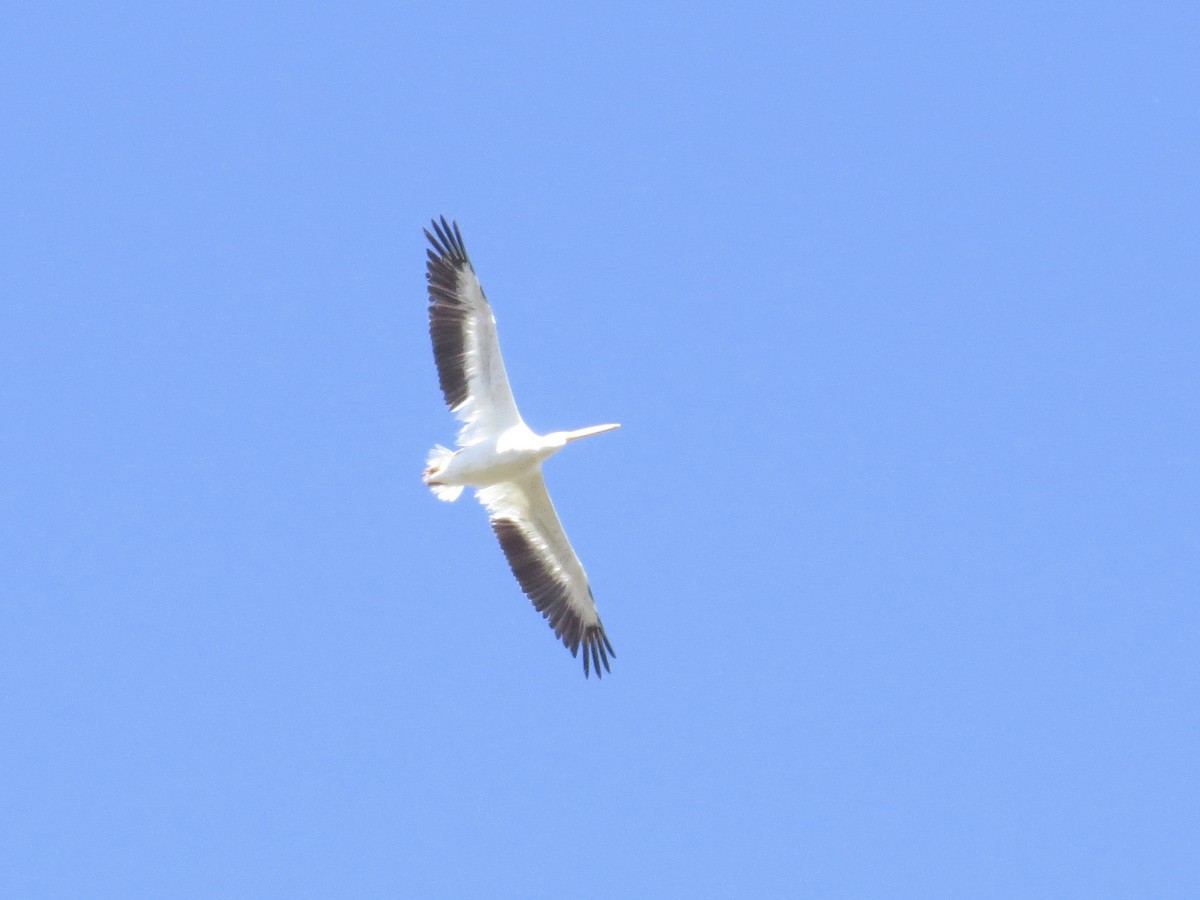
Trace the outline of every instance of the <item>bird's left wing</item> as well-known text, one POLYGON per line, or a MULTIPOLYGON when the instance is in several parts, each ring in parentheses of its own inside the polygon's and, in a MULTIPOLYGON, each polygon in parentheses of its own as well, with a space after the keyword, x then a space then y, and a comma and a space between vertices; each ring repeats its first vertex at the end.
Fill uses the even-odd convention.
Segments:
POLYGON ((584 569, 567 538, 539 470, 516 481, 504 482, 478 489, 476 494, 488 509, 491 523, 516 579, 535 607, 549 622, 556 635, 576 657, 582 644, 585 677, 592 668, 602 678, 601 666, 609 672, 609 656, 616 657, 602 625, 584 569))
POLYGON ((448 406, 462 423, 457 442, 463 446, 518 424, 521 420, 508 380, 500 350, 494 316, 468 256, 458 225, 442 218, 431 222, 435 233, 424 232, 433 248, 428 251, 427 269, 430 331, 441 387, 448 406))

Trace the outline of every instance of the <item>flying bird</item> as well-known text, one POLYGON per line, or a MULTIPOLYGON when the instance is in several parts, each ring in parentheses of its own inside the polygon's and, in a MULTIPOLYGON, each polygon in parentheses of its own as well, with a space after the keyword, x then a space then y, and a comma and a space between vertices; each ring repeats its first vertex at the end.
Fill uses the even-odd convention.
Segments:
POLYGON ((444 216, 424 232, 429 242, 427 269, 430 331, 441 389, 451 411, 460 422, 456 452, 439 445, 429 452, 422 479, 439 499, 453 502, 470 486, 488 511, 492 527, 519 585, 574 657, 583 648, 583 673, 610 671, 609 658, 616 655, 603 628, 583 566, 570 544, 550 498, 542 474, 542 463, 572 441, 621 427, 616 423, 539 435, 526 426, 518 410, 501 357, 494 316, 467 253, 457 222, 448 223, 444 216))

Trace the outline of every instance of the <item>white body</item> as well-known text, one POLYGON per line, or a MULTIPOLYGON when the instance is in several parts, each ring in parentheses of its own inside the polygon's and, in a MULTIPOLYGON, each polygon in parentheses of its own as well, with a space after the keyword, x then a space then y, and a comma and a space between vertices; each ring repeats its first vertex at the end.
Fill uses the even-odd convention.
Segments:
MULTIPOLYGON (((619 428, 618 424, 596 426, 572 432, 554 432, 544 436, 537 434, 522 422, 495 435, 482 438, 461 448, 447 457, 441 456, 442 465, 433 465, 425 472, 425 482, 431 486, 483 487, 507 481, 515 481, 538 471, 541 463, 572 441, 582 437, 619 428)), ((433 453, 446 450, 438 447, 433 453)))
POLYGON ((438 471, 434 477, 438 484, 479 487, 516 479, 529 474, 558 449, 545 443, 542 439, 522 423, 493 436, 461 448, 450 458, 446 466, 438 471))

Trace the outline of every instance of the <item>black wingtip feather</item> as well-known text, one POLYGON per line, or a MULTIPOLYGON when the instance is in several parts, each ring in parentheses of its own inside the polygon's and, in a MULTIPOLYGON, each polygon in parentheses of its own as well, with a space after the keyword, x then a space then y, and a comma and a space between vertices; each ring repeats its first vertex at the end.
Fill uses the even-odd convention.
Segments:
POLYGON ((601 625, 588 627, 583 644, 583 664, 586 678, 590 675, 589 668, 594 671, 598 678, 602 678, 605 671, 611 673, 609 661, 609 656, 615 657, 616 655, 601 625))
POLYGON ((438 256, 448 258, 456 263, 464 263, 468 261, 465 245, 457 221, 448 222, 444 215, 440 219, 430 220, 434 230, 434 234, 430 233, 428 229, 423 229, 427 238, 437 252, 438 256))
POLYGON ((448 406, 455 411, 469 396, 464 329, 470 313, 460 294, 460 278, 471 266, 461 234, 455 222, 452 228, 443 215, 439 220, 431 220, 433 231, 422 229, 432 248, 427 248, 427 278, 430 303, 428 312, 431 338, 439 374, 439 382, 448 406))

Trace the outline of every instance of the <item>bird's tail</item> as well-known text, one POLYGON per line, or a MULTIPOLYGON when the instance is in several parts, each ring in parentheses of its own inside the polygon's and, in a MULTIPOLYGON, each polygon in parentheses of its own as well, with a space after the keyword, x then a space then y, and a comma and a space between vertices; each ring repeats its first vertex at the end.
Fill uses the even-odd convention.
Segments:
POLYGON ((441 484, 436 481, 437 476, 449 462, 456 452, 437 444, 429 453, 427 457, 427 467, 423 475, 425 482, 430 488, 438 499, 448 502, 452 502, 458 499, 463 490, 463 485, 455 485, 441 484))

